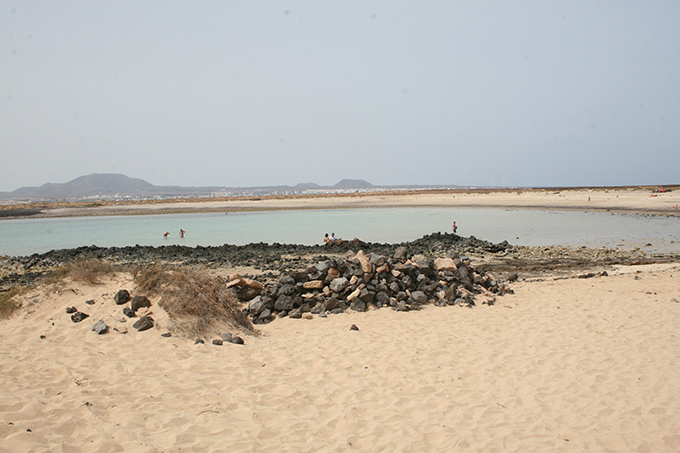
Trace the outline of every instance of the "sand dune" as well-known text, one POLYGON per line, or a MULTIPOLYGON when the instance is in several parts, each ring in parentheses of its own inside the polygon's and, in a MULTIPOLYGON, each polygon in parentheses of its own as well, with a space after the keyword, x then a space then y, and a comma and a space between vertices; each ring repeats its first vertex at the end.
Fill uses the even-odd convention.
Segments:
POLYGON ((191 339, 160 337, 165 320, 158 306, 151 307, 160 326, 144 333, 119 322, 120 312, 111 299, 119 288, 135 289, 125 274, 98 286, 46 287, 26 296, 26 305, 12 319, 0 322, 0 421, 0 451, 512 451, 680 451, 680 396, 678 392, 680 360, 680 263, 620 268, 607 277, 514 283, 515 294, 500 297, 496 306, 428 308, 418 312, 397 312, 387 309, 304 320, 282 319, 258 328, 262 335, 246 337, 246 345, 195 345, 191 339), (128 327, 128 334, 112 332, 99 336, 89 330, 100 317, 117 328, 128 327), (64 308, 74 305, 92 316, 79 324, 72 323, 64 308), (83 304, 92 298, 96 305, 83 304))

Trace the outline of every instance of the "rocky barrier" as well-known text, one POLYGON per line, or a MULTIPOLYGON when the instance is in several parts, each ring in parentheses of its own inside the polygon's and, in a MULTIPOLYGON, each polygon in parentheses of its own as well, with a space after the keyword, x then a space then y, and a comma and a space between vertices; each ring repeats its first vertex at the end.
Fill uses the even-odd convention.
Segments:
POLYGON ((306 245, 253 243, 245 245, 229 245, 202 247, 188 247, 176 245, 157 247, 146 246, 112 247, 107 248, 92 246, 50 251, 46 253, 23 256, 0 257, 0 291, 13 285, 30 286, 38 279, 55 267, 80 260, 99 259, 125 266, 147 265, 156 263, 224 269, 239 267, 249 267, 272 278, 278 275, 307 269, 311 265, 333 259, 343 258, 348 254, 361 250, 365 253, 392 257, 398 248, 403 248, 409 256, 424 255, 434 259, 453 255, 468 255, 481 273, 493 272, 502 278, 517 273, 522 276, 577 269, 585 269, 595 265, 632 264, 677 260, 678 256, 660 256, 650 257, 641 250, 626 251, 614 248, 571 248, 562 246, 532 247, 513 246, 507 242, 493 243, 472 237, 465 237, 447 233, 434 233, 413 241, 395 244, 369 243, 356 239, 335 244, 307 246, 306 245))
POLYGON ((227 286, 234 289, 242 301, 248 302, 247 311, 254 324, 268 323, 278 317, 300 318, 342 313, 349 309, 360 312, 387 306, 399 311, 416 310, 429 303, 439 306, 454 305, 468 307, 474 306, 479 295, 484 298, 482 304, 494 305, 497 296, 511 291, 491 273, 478 273, 468 257, 450 249, 446 257, 433 258, 422 254, 410 254, 405 246, 399 246, 389 257, 377 253, 349 252, 346 258, 324 260, 312 265, 301 271, 290 272, 266 284, 234 274, 227 286))
POLYGON ((200 246, 190 247, 175 245, 156 247, 148 246, 108 247, 89 246, 70 249, 53 250, 45 253, 26 256, 6 257, 0 260, 2 271, 0 275, 14 274, 37 275, 51 268, 79 260, 100 259, 123 265, 145 265, 159 262, 180 265, 194 265, 215 268, 228 268, 242 266, 252 267, 262 271, 272 271, 283 272, 293 269, 303 269, 307 264, 323 260, 328 256, 337 256, 345 253, 363 250, 367 253, 390 255, 399 247, 405 247, 409 253, 436 256, 444 256, 452 249, 459 253, 482 252, 505 252, 513 247, 506 242, 496 244, 473 237, 463 237, 451 234, 435 233, 413 241, 396 244, 367 243, 357 239, 331 244, 310 246, 293 244, 265 243, 253 243, 245 245, 200 246))

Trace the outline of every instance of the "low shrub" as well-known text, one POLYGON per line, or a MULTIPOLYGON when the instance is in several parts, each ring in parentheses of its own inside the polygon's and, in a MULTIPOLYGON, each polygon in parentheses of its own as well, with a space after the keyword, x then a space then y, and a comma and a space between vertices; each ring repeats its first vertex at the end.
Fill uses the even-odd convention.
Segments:
POLYGON ((15 297, 22 293, 27 289, 23 288, 14 286, 5 291, 0 292, 0 319, 4 319, 8 317, 21 306, 19 302, 16 301, 15 297))
POLYGON ((244 330, 250 332, 254 331, 253 326, 246 314, 241 311, 239 301, 232 291, 226 288, 224 282, 219 279, 197 269, 178 267, 167 265, 156 265, 137 269, 134 274, 134 280, 140 291, 160 296, 159 306, 164 309, 175 324, 175 328, 185 335, 204 336, 215 333, 224 333, 225 328, 244 330))
POLYGON ((100 283, 102 277, 107 276, 111 276, 117 270, 116 266, 106 261, 99 259, 80 259, 58 267, 48 272, 43 279, 45 283, 56 283, 70 277, 73 281, 86 284, 95 285, 100 283))

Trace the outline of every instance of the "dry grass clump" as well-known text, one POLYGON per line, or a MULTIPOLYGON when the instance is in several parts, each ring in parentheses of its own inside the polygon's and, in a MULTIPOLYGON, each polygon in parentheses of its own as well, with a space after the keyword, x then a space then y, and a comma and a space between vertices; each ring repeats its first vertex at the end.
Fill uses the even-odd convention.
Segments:
POLYGON ((15 297, 21 294, 26 291, 26 288, 18 287, 15 286, 5 291, 0 291, 0 319, 5 319, 9 317, 15 311, 22 305, 16 301, 15 297))
POLYGON ((0 318, 8 318, 14 312, 21 307, 21 302, 18 301, 18 296, 32 289, 37 285, 58 285, 63 282, 66 278, 70 278, 75 282, 93 285, 99 284, 102 277, 110 276, 117 271, 117 266, 103 260, 95 259, 81 259, 68 264, 63 265, 44 271, 44 274, 40 275, 36 272, 33 277, 35 285, 31 286, 25 284, 13 283, 0 289, 0 318))
POLYGON ((197 336, 225 333, 225 329, 235 329, 253 332, 254 328, 247 315, 240 310, 240 303, 232 291, 226 288, 224 283, 208 274, 194 269, 164 265, 156 265, 150 267, 137 269, 134 276, 135 282, 140 290, 160 296, 159 304, 168 314, 170 318, 175 324, 174 328, 183 334, 197 336))
POLYGON ((66 278, 70 278, 76 282, 93 285, 99 284, 102 277, 110 276, 116 272, 116 266, 106 261, 98 259, 80 259, 64 265, 57 268, 48 275, 45 279, 46 283, 54 283, 62 281, 66 278))

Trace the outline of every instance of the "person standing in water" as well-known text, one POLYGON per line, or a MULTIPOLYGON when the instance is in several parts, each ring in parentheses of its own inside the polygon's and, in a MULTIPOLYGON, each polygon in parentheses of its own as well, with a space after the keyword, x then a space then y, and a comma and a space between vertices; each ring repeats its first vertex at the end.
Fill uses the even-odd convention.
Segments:
POLYGON ((185 230, 181 229, 179 231, 180 238, 184 238, 185 230))
POLYGON ((457 232, 457 226, 455 221, 454 220, 452 226, 453 234, 456 234, 457 232))

